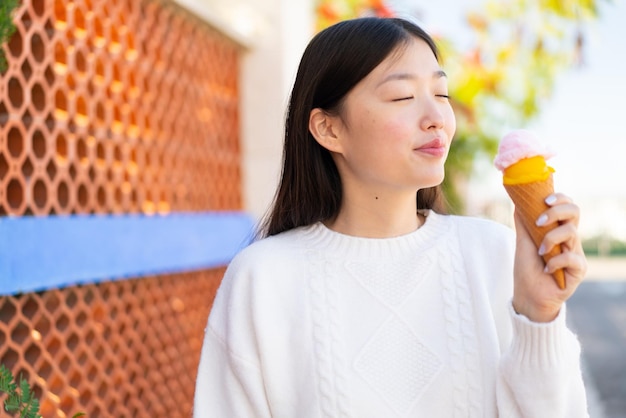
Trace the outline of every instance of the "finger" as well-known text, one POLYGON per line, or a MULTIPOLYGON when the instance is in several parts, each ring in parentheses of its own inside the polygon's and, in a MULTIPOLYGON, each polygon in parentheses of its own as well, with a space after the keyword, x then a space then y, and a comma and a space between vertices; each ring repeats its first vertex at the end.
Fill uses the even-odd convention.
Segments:
POLYGON ((553 193, 545 198, 545 203, 549 205, 550 206, 557 205, 565 203, 573 203, 573 199, 566 195, 561 193, 553 193))
POLYGON ((564 249, 574 251, 578 251, 580 241, 577 228, 573 223, 565 223, 546 233, 538 251, 539 255, 543 255, 551 251, 553 247, 559 245, 564 249))
POLYGON ((536 222, 537 226, 544 226, 556 223, 572 223, 576 226, 578 226, 580 217, 580 209, 576 204, 563 201, 560 203, 555 203, 546 211, 540 215, 536 222))
POLYGON ((568 286, 571 284, 576 285, 580 283, 584 278, 587 272, 588 266, 587 261, 584 255, 568 251, 555 256, 546 263, 545 272, 551 274, 559 269, 563 269, 566 274, 568 286))

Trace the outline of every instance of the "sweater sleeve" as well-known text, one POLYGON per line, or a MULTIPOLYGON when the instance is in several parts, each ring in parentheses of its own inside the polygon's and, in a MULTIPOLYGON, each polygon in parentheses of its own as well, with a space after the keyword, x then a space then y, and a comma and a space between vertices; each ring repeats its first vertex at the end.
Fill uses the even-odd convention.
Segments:
POLYGON ((265 393, 264 379, 261 370, 258 352, 258 342, 255 337, 254 324, 254 289, 250 265, 240 253, 229 265, 217 293, 210 313, 202 347, 196 382, 193 418, 244 417, 271 417, 270 411, 265 393))
POLYGON ((209 327, 206 331, 202 349, 196 384, 193 417, 198 418, 227 417, 271 417, 264 395, 262 377, 259 369, 253 365, 229 351, 214 330, 209 327))
POLYGON ((555 321, 543 324, 532 322, 524 316, 517 314, 509 303, 509 311, 512 323, 513 336, 510 347, 502 354, 498 372, 497 400, 500 417, 569 418, 588 417, 586 397, 580 364, 580 346, 576 337, 566 326, 565 304, 555 321))

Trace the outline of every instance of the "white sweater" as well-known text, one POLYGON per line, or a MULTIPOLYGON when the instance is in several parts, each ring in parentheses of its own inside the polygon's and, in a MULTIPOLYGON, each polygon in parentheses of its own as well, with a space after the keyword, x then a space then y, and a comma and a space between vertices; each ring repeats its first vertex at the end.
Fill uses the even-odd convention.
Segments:
POLYGON ((333 232, 320 223, 257 241, 237 255, 228 268, 212 308, 202 350, 195 395, 194 417, 220 418, 273 417, 280 418, 507 417, 554 418, 588 417, 586 399, 579 363, 580 347, 576 338, 566 327, 564 310, 551 324, 535 324, 511 310, 514 235, 510 229, 490 221, 429 213, 424 225, 413 233, 396 238, 376 239, 352 237, 333 232))

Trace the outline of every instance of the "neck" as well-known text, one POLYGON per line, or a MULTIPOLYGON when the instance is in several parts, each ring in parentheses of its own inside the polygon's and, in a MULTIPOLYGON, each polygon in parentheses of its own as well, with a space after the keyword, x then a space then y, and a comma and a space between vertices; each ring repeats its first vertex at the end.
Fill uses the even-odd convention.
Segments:
POLYGON ((387 238, 400 236, 408 234, 419 228, 423 223, 423 217, 417 213, 416 193, 371 193, 357 194, 344 194, 342 204, 337 217, 325 223, 327 227, 337 232, 347 235, 369 238, 387 238))

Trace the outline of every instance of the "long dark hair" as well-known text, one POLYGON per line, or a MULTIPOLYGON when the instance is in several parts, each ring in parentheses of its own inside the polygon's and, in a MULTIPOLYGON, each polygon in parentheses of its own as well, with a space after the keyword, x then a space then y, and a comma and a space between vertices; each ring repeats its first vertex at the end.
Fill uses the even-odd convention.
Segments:
MULTIPOLYGON (((259 236, 269 236, 298 227, 334 218, 338 214, 342 198, 342 187, 339 173, 330 153, 315 140, 309 130, 309 119, 311 110, 318 108, 332 114, 337 114, 347 93, 397 48, 415 37, 426 42, 439 61, 438 49, 432 38, 418 26, 403 19, 367 17, 340 22, 320 32, 310 41, 301 59, 292 91, 286 118, 282 170, 280 183, 272 206, 259 228, 259 236)), ((440 186, 417 191, 417 209, 434 209, 444 213, 445 207, 440 186)))

